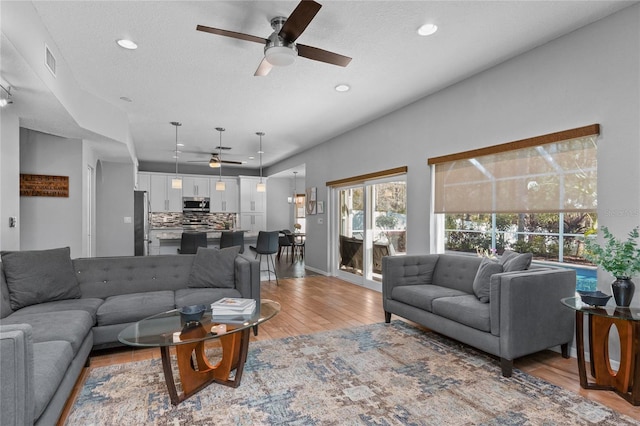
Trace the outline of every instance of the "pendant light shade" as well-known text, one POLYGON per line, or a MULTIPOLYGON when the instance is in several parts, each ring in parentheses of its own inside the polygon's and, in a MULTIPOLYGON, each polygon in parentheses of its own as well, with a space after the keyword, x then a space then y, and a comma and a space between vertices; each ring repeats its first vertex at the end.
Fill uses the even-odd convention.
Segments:
POLYGON ((176 131, 175 146, 174 156, 175 160, 175 177, 171 181, 171 185, 172 189, 182 189, 182 179, 178 175, 178 153, 179 155, 178 146, 178 129, 182 124, 179 122, 171 122, 172 125, 175 126, 176 131))
POLYGON ((222 166, 221 168, 222 160, 222 133, 226 129, 221 127, 216 127, 216 129, 219 133, 219 151, 218 156, 219 162, 214 162, 212 158, 209 164, 210 167, 215 167, 219 168, 219 178, 215 186, 216 191, 225 191, 226 187, 225 182, 222 181, 222 166))
POLYGON ((259 192, 266 192, 266 185, 263 181, 263 177, 262 174, 263 170, 262 163, 262 157, 263 153, 262 144, 262 137, 266 134, 263 132, 256 132, 256 136, 257 134, 260 138, 260 140, 259 151, 258 151, 260 158, 260 180, 256 187, 256 191, 259 192))

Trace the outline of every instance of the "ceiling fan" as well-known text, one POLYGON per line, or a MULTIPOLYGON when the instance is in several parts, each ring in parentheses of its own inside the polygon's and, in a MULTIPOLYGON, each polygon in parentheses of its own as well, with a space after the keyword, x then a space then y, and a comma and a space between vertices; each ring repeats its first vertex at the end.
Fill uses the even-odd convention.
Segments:
POLYGON ((302 0, 288 18, 280 16, 271 19, 271 26, 274 31, 267 39, 243 33, 214 28, 201 25, 197 25, 197 30, 223 36, 265 44, 264 51, 265 55, 253 76, 264 76, 268 75, 273 66, 284 66, 292 64, 297 56, 344 67, 350 63, 352 58, 314 47, 295 43, 298 38, 307 27, 322 6, 313 0, 302 0))
POLYGON ((204 152, 194 152, 197 154, 207 154, 211 156, 209 160, 199 161, 200 160, 191 161, 187 161, 193 163, 208 163, 210 167, 215 168, 221 167, 222 164, 244 164, 240 161, 224 160, 221 157, 221 152, 224 150, 230 150, 231 148, 226 146, 222 146, 222 133, 226 130, 221 127, 216 127, 216 129, 220 135, 220 142, 219 146, 215 148, 219 151, 217 152, 208 153, 204 152))

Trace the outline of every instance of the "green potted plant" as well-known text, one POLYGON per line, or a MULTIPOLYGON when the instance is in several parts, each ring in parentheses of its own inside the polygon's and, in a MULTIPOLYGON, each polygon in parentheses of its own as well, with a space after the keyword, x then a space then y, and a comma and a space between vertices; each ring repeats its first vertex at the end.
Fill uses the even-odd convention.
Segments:
POLYGON ((625 307, 629 306, 635 290, 635 285, 630 278, 640 271, 640 251, 637 241, 640 235, 638 226, 628 233, 628 237, 625 242, 617 238, 610 232, 606 226, 600 228, 603 234, 604 244, 600 246, 595 237, 596 229, 589 230, 585 234, 585 251, 583 255, 586 259, 599 266, 606 271, 612 274, 616 279, 611 285, 613 295, 617 305, 625 307))

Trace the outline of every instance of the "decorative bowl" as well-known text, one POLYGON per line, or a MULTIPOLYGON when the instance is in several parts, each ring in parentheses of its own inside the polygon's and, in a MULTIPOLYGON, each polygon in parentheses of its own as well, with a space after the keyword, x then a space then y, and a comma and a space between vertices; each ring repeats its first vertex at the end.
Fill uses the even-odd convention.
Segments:
POLYGON ((180 314, 182 319, 186 322, 199 321, 202 317, 206 309, 206 306, 201 304, 202 305, 195 305, 185 306, 179 309, 180 314))
POLYGON ((583 303, 590 305, 597 306, 602 306, 606 305, 611 296, 601 292, 602 291, 578 291, 583 303))

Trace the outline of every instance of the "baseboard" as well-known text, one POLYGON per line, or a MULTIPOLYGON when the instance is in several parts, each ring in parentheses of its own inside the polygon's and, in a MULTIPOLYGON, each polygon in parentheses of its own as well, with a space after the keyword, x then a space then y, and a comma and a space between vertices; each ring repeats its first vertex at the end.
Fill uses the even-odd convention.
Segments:
POLYGON ((305 265, 305 270, 308 270, 312 272, 316 273, 320 275, 326 276, 330 276, 330 274, 326 271, 325 271, 308 266, 305 265))
MULTIPOLYGON (((613 359, 610 360, 610 365, 612 369, 616 371, 618 370, 620 365, 619 360, 613 359)), ((577 360, 577 351, 576 347, 572 346, 569 349, 569 356, 577 360)), ((561 349, 559 345, 555 347, 549 349, 553 351, 561 354, 561 349)), ((590 352, 585 352, 585 360, 586 362, 590 362, 590 352)))

